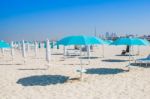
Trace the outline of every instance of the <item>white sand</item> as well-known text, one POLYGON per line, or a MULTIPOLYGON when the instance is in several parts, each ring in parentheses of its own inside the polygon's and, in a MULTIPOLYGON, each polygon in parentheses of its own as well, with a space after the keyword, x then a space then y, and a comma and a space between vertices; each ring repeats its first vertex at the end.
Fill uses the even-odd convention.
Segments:
MULTIPOLYGON (((41 49, 38 53, 37 58, 34 57, 34 53, 31 49, 27 56, 25 65, 23 62, 23 59, 19 51, 15 51, 15 58, 12 62, 10 52, 5 52, 5 55, 0 54, 0 99, 150 99, 150 68, 141 67, 137 66, 131 66, 131 70, 128 72, 121 71, 127 68, 124 67, 128 64, 128 61, 123 62, 119 62, 101 61, 104 60, 113 59, 114 61, 119 59, 122 60, 128 60, 128 56, 118 56, 121 52, 125 47, 123 46, 105 46, 105 56, 106 57, 102 58, 102 52, 101 47, 97 48, 94 48, 94 52, 92 52, 92 57, 100 57, 95 59, 91 59, 91 63, 88 65, 83 65, 84 69, 88 69, 88 74, 85 73, 83 76, 84 80, 82 81, 72 81, 74 82, 69 81, 64 83, 57 83, 64 79, 62 77, 66 76, 70 78, 74 78, 79 77, 79 73, 75 71, 80 68, 79 61, 78 57, 72 58, 68 58, 63 61, 63 55, 52 55, 53 61, 52 59, 51 65, 47 71, 46 66, 47 62, 45 60, 45 50, 41 49), (60 78, 52 78, 54 77, 60 77, 60 78), (59 76, 53 76, 57 74, 59 76)), ((140 56, 135 56, 135 58, 146 57, 150 52, 150 47, 140 47, 140 56)), ((53 53, 63 53, 62 48, 59 50, 53 50, 53 53)), ((87 64, 89 62, 84 58, 83 63, 87 64)), ((136 46, 134 53, 136 53, 136 46)))

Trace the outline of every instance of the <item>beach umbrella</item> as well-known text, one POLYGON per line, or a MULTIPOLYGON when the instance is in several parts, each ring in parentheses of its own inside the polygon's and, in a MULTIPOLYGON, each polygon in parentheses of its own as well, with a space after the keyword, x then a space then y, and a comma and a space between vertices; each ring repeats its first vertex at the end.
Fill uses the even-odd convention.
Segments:
POLYGON ((58 50, 59 48, 59 44, 56 44, 57 48, 58 50))
POLYGON ((24 59, 24 63, 25 63, 26 53, 26 48, 24 40, 22 42, 22 55, 24 59))
POLYGON ((4 49, 7 48, 11 48, 11 46, 6 42, 1 40, 0 43, 0 48, 2 52, 3 56, 4 54, 4 49))
MULTIPOLYGON (((88 46, 98 44, 106 44, 108 43, 103 40, 99 38, 91 36, 87 36, 81 35, 79 36, 69 36, 62 39, 57 42, 57 44, 66 46, 71 45, 87 45, 88 46)), ((90 51, 90 47, 86 47, 89 49, 87 49, 87 53, 89 53, 88 55, 90 55, 89 51, 90 51)), ((87 56, 89 57, 91 56, 87 56)))
POLYGON ((53 50, 54 44, 53 40, 50 44, 50 45, 53 50))
POLYGON ((44 41, 44 48, 46 48, 47 44, 48 43, 44 41))
POLYGON ((18 46, 20 53, 22 50, 22 46, 21 42, 18 42, 18 46))
MULTIPOLYGON (((69 36, 62 39, 57 42, 57 44, 66 46, 71 45, 87 45, 87 46, 99 44, 108 44, 108 43, 101 39, 97 37, 91 36, 80 35, 78 36, 69 36)), ((90 51, 90 48, 89 50, 90 47, 86 47, 88 48, 87 51, 87 53, 89 53, 88 51, 90 51)), ((89 58, 91 57, 89 56, 88 56, 89 58)), ((89 55, 91 54, 89 54, 87 54, 89 55)))
POLYGON ((50 47, 50 43, 48 39, 46 41, 46 61, 49 63, 51 59, 51 54, 50 47))
POLYGON ((30 48, 30 43, 28 42, 26 42, 27 48, 27 52, 29 52, 30 48))
POLYGON ((14 58, 14 42, 12 40, 11 45, 11 51, 12 61, 14 58))
POLYGON ((37 52, 38 48, 38 44, 35 40, 34 45, 35 53, 35 57, 37 57, 37 52))
POLYGON ((4 41, 0 41, 0 48, 11 48, 11 47, 8 43, 4 41))
MULTIPOLYGON (((137 45, 146 45, 144 46, 149 45, 150 45, 150 44, 146 39, 134 38, 120 38, 118 39, 112 43, 110 44, 113 45, 126 45, 130 46, 137 45)), ((131 59, 130 61, 131 57, 130 50, 129 52, 129 65, 127 66, 130 66, 130 63, 131 59)))
POLYGON ((39 41, 38 46, 38 48, 41 48, 41 43, 39 41))
POLYGON ((81 35, 79 36, 69 36, 62 39, 57 42, 57 44, 62 45, 68 46, 69 45, 88 45, 101 44, 107 44, 105 41, 99 38, 92 36, 87 36, 81 35))
MULTIPOLYGON (((79 46, 85 45, 89 47, 87 47, 88 49, 87 48, 88 58, 90 58, 90 45, 103 44, 108 44, 106 42, 99 38, 91 36, 80 35, 78 36, 68 36, 58 41, 57 44, 66 46, 73 45, 81 45, 79 46)), ((80 75, 81 79, 82 79, 82 71, 83 71, 81 67, 81 71, 80 69, 81 75, 80 73, 81 77, 80 75)), ((81 66, 82 67, 81 60, 80 63, 81 66)), ((65 51, 65 48, 64 49, 65 51)))
POLYGON ((110 44, 113 45, 127 45, 131 46, 136 45, 150 45, 150 44, 146 39, 134 38, 120 38, 118 39, 112 43, 110 44))

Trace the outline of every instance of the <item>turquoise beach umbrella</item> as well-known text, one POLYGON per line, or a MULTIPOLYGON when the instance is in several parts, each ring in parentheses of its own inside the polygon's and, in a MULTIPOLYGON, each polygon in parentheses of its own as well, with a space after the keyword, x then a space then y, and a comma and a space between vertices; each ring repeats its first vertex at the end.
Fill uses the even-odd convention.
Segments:
MULTIPOLYGON (((79 35, 81 36, 69 36, 62 39, 57 42, 58 45, 62 45, 66 46, 73 45, 88 45, 88 56, 90 60, 90 46, 89 45, 103 44, 107 44, 108 43, 99 38, 91 36, 79 35)), ((81 66, 81 70, 79 70, 80 72, 80 76, 82 80, 82 74, 83 70, 82 69, 82 65, 80 62, 81 66)))
POLYGON ((38 48, 41 48, 41 44, 42 43, 38 42, 38 48))
POLYGON ((3 41, 0 41, 0 48, 11 48, 11 46, 7 43, 3 41))
POLYGON ((57 48, 58 50, 59 48, 59 44, 56 44, 57 48))
POLYGON ((54 45, 53 41, 52 43, 51 41, 50 46, 53 50, 54 45))
POLYGON ((99 38, 91 36, 87 36, 81 35, 79 36, 69 36, 62 39, 57 42, 57 44, 62 45, 66 45, 64 46, 71 45, 88 45, 101 44, 106 44, 108 43, 99 38))
POLYGON ((146 39, 134 38, 120 38, 118 39, 112 43, 110 44, 113 45, 130 45, 128 46, 137 45, 150 45, 150 44, 146 39))
MULTIPOLYGON (((144 46, 149 45, 150 45, 149 41, 145 40, 147 39, 133 38, 120 38, 118 39, 109 45, 126 45, 130 46, 137 45, 146 45, 144 46)), ((129 53, 129 65, 127 66, 130 66, 130 50, 129 53)))

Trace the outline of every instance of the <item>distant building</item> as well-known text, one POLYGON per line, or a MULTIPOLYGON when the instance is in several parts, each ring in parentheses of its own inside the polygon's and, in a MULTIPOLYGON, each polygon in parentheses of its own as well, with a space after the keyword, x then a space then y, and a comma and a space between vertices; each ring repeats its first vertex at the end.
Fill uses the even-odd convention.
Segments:
POLYGON ((105 38, 108 39, 110 37, 109 32, 106 32, 105 34, 105 38))
POLYGON ((114 39, 118 38, 117 34, 114 32, 111 33, 107 32, 105 34, 105 39, 110 40, 116 40, 114 39))

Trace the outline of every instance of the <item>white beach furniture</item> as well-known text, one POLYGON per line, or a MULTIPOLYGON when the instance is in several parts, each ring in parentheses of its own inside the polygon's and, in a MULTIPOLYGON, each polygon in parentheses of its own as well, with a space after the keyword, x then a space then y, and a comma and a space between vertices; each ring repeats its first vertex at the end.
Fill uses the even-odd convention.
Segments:
POLYGON ((150 54, 145 58, 138 59, 134 62, 137 63, 138 61, 140 64, 141 62, 140 67, 142 63, 145 63, 146 64, 146 68, 150 62, 150 54))

